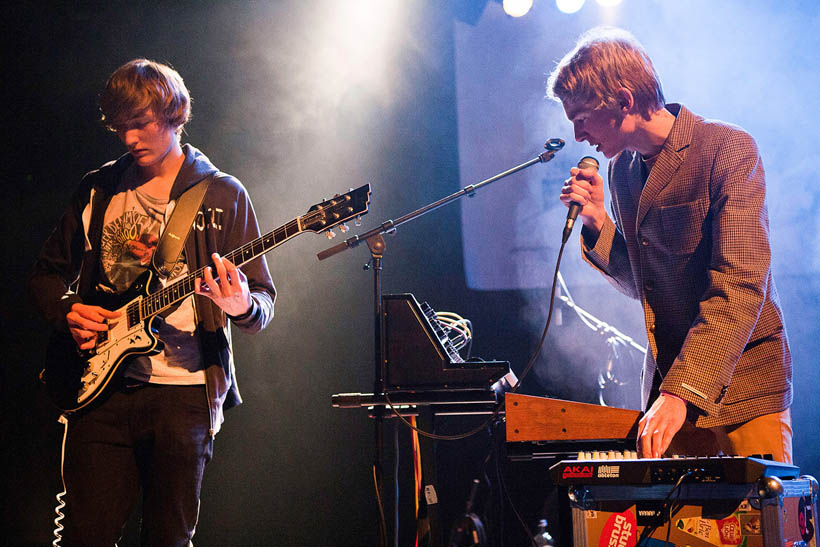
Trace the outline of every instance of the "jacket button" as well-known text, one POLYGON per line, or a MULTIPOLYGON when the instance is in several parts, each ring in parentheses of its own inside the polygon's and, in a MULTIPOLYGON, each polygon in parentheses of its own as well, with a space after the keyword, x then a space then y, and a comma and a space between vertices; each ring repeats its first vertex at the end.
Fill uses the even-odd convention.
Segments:
POLYGON ((645 238, 641 238, 641 240, 640 242, 642 246, 647 246, 649 245, 649 241, 645 238))
POLYGON ((644 286, 645 290, 648 291, 648 292, 653 290, 654 288, 654 282, 651 280, 646 280, 644 286))

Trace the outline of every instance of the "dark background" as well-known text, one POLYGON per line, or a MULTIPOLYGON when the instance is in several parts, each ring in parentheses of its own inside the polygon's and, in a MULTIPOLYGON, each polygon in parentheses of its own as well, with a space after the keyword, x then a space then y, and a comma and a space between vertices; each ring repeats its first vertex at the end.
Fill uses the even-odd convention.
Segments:
MULTIPOLYGON (((459 180, 453 37, 453 21, 470 21, 481 13, 482 2, 415 2, 389 31, 399 47, 383 47, 380 69, 388 85, 376 88, 365 76, 330 72, 350 53, 321 41, 334 21, 333 3, 285 2, 268 3, 220 2, 65 4, 15 4, 4 13, 5 181, 3 254, 9 274, 0 287, 5 358, 2 369, 2 535, 8 545, 44 545, 51 542, 54 496, 59 490, 59 446, 62 430, 37 381, 48 331, 31 307, 24 285, 33 260, 83 173, 123 153, 121 143, 99 125, 96 98, 111 71, 136 56, 170 63, 181 73, 194 99, 192 120, 183 139, 202 149, 221 169, 238 177, 250 190, 263 231, 282 225, 325 197, 368 182, 374 187, 371 208, 360 231, 458 190, 459 180), (316 74, 302 70, 321 54, 330 59, 316 74)), ((235 332, 234 345, 243 405, 228 412, 205 477, 196 545, 374 545, 376 506, 372 488, 373 427, 364 410, 331 408, 331 394, 373 390, 372 274, 361 268, 370 257, 364 245, 320 262, 315 254, 332 244, 320 236, 302 235, 266 256, 279 293, 274 323, 254 337, 235 332)), ((464 200, 402 227, 388 239, 383 281, 385 292, 410 292, 439 310, 454 311, 472 320, 475 333, 473 355, 508 360, 520 375, 542 329, 547 290, 477 291, 466 287, 459 209, 470 205, 464 200)), ((462 511, 472 478, 500 473, 508 476, 511 498, 533 531, 547 495, 542 464, 483 466, 493 441, 485 433, 439 446, 440 501, 445 531, 462 511)), ((778 277, 785 311, 800 310, 807 316, 789 324, 797 371, 814 370, 819 286, 811 275, 778 277)), ((525 381, 523 392, 592 402, 595 396, 593 375, 573 372, 570 349, 550 339, 538 363, 540 381, 525 381)), ((816 401, 795 408, 795 460, 808 473, 820 471, 811 443, 818 430, 816 401)), ((513 519, 489 516, 511 545, 524 543, 524 535, 513 519)), ((498 486, 478 492, 480 510, 501 512, 498 486)), ((438 421, 441 432, 461 432, 479 423, 476 418, 462 417, 438 421)), ((609 289, 581 287, 574 295, 578 302, 607 297, 609 289)), ((399 427, 403 485, 408 481, 407 429, 399 427)), ((556 337, 586 332, 567 312, 556 337)), ((386 426, 386 470, 393 464, 393 422, 386 426)), ((498 171, 536 156, 539 150, 522 150, 498 171)), ((812 385, 797 383, 797 401, 811 401, 812 385)), ((605 341, 592 337, 583 344, 606 352, 605 341)), ((124 545, 135 545, 133 522, 124 545)), ((405 510, 412 494, 404 489, 401 496, 405 510)), ((404 528, 402 545, 413 532, 404 528)))

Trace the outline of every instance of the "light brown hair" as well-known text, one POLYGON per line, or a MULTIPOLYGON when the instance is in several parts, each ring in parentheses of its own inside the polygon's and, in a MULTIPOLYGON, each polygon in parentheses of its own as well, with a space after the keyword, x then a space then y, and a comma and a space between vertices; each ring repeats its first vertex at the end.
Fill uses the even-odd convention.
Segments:
POLYGON ((581 104, 593 109, 616 106, 617 92, 621 87, 630 91, 641 114, 646 115, 664 108, 665 101, 660 80, 650 59, 641 45, 632 34, 624 30, 612 27, 597 27, 583 34, 579 39, 574 49, 567 53, 552 72, 547 83, 547 97, 564 103, 581 104))
POLYGON ((191 101, 190 96, 181 76, 170 66, 145 59, 134 59, 118 68, 110 77, 100 97, 99 103, 103 122, 107 128, 114 131, 129 120, 151 110, 160 121, 175 129, 178 135, 191 116, 191 101))

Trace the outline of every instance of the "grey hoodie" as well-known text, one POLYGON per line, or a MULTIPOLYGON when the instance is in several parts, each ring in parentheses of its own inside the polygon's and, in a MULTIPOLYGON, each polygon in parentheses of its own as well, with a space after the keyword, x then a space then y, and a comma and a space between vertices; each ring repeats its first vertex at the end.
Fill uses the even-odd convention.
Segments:
MULTIPOLYGON (((56 227, 44 245, 29 280, 31 294, 42 315, 59 331, 68 331, 66 315, 74 303, 89 298, 97 285, 100 273, 100 243, 104 213, 122 174, 133 161, 131 154, 126 154, 85 175, 56 227)), ((255 214, 249 197, 243 185, 235 178, 218 170, 207 157, 194 147, 186 144, 182 147, 186 157, 171 190, 169 210, 186 190, 210 175, 214 175, 185 245, 185 255, 190 272, 211 264, 211 254, 215 252, 223 256, 260 236, 255 214)), ((237 386, 228 319, 224 312, 205 297, 195 295, 197 326, 206 376, 206 388, 211 417, 211 436, 215 435, 223 420, 223 410, 242 403, 237 386)), ((239 329, 252 333, 262 330, 274 316, 275 289, 263 256, 241 267, 248 280, 252 303, 249 312, 230 321, 239 329)))

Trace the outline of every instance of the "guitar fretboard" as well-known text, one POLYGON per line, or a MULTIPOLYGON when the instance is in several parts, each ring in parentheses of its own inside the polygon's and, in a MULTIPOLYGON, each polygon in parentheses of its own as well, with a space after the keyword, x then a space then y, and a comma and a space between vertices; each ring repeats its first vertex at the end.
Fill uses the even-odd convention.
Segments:
MULTIPOLYGON (((195 292, 195 280, 204 276, 205 266, 191 273, 185 277, 129 305, 127 311, 129 322, 131 317, 138 321, 142 321, 164 311, 174 304, 195 292)), ((223 256, 238 267, 251 261, 303 231, 299 217, 223 256)), ((209 266, 213 267, 212 262, 209 266)))
MULTIPOLYGON (((291 221, 223 256, 237 267, 244 265, 298 234, 307 230, 318 232, 328 230, 355 217, 359 217, 367 211, 370 193, 370 184, 365 184, 357 189, 314 205, 306 214, 291 221)), ((140 299, 134 300, 126 306, 126 314, 130 327, 134 325, 166 310, 174 304, 195 292, 196 279, 202 278, 206 267, 213 267, 212 263, 140 299)))

